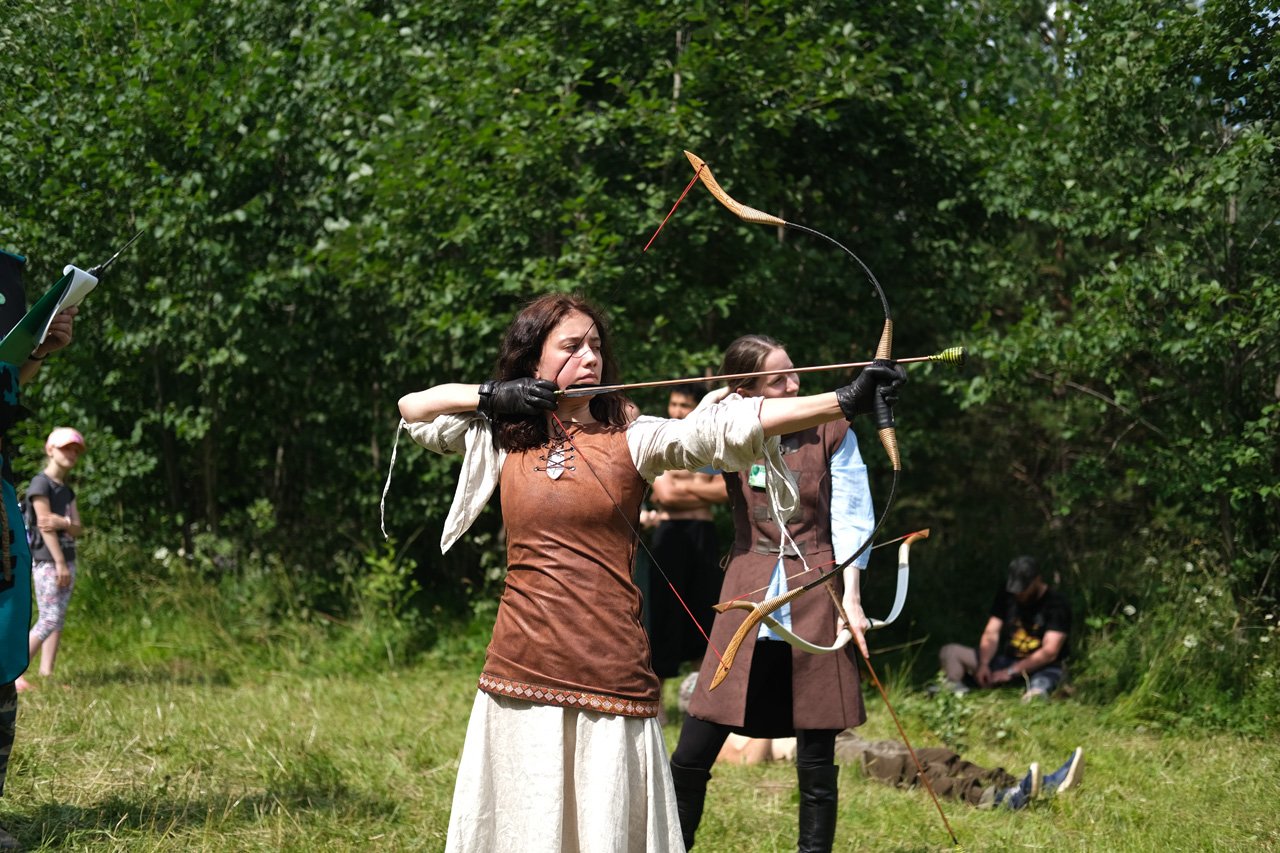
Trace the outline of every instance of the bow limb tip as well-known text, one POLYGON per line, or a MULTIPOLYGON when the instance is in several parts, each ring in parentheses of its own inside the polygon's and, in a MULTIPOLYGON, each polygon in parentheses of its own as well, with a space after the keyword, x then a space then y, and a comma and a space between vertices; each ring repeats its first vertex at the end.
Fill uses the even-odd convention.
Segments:
POLYGON ((713 609, 718 613, 724 613, 731 609, 754 610, 756 605, 746 600, 740 599, 723 602, 713 605, 713 609))
POLYGON ((719 661, 716 671, 708 688, 709 691, 717 688, 727 676, 739 650, 745 640, 758 626, 764 615, 758 607, 751 607, 751 612, 740 626, 727 645, 719 661))
POLYGON ((716 671, 708 688, 709 692, 714 690, 721 684, 730 670, 722 662, 718 664, 716 671))
POLYGON ((706 162, 692 152, 685 150, 685 155, 707 188, 719 202, 742 220, 750 223, 782 227, 787 225, 786 221, 778 217, 740 203, 729 195, 719 184, 706 162))
POLYGON ((903 545, 907 546, 919 540, 929 538, 931 531, 929 527, 909 534, 904 540, 903 545))

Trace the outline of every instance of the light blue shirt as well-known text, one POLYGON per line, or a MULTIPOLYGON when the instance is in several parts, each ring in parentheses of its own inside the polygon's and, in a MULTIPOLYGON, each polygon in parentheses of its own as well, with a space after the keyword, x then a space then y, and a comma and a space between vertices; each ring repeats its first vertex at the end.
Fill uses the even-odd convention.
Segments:
MULTIPOLYGON (((834 557, 838 566, 868 539, 875 527, 874 510, 866 467, 860 453, 856 436, 851 428, 829 462, 831 481, 830 524, 834 557)), ((788 589, 783 558, 778 558, 765 599, 785 593, 788 589)), ((791 627, 790 605, 788 604, 773 613, 773 618, 790 631, 791 627)), ((871 553, 868 547, 853 563, 859 570, 866 570, 871 553)), ((763 624, 757 636, 761 639, 781 640, 779 636, 763 624)))

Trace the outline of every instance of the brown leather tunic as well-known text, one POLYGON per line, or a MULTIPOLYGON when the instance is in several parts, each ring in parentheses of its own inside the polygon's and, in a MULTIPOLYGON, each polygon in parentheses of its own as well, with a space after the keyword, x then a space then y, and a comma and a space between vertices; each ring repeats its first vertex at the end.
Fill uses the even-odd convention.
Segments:
POLYGON ((502 514, 507 528, 508 575, 479 687, 486 692, 546 704, 638 717, 656 716, 660 697, 659 682, 650 665, 650 648, 641 620, 641 595, 632 580, 639 512, 646 485, 631 459, 624 428, 596 424, 570 428, 581 458, 566 444, 562 474, 555 480, 547 475, 549 448, 507 454, 500 477, 502 514))
MULTIPOLYGON (((797 475, 801 504, 787 529, 813 570, 831 571, 833 558, 830 525, 831 476, 828 462, 844 440, 849 425, 840 420, 783 437, 782 449, 787 466, 797 475)), ((790 690, 793 722, 796 729, 846 729, 866 721, 853 643, 838 652, 816 655, 792 649, 792 685, 777 685, 778 691, 790 690)), ((722 589, 722 601, 742 597, 759 602, 778 561, 779 528, 770 513, 766 491, 748 486, 748 476, 725 472, 735 525, 735 540, 722 589)), ((707 690, 719 662, 714 651, 705 656, 689 712, 700 719, 736 727, 743 726, 755 637, 742 644, 726 680, 713 691, 707 690)), ((796 635, 827 646, 835 640, 838 615, 828 593, 817 587, 791 603, 791 626, 796 635)), ((722 651, 747 615, 743 610, 730 610, 717 616, 711 634, 711 644, 722 651)), ((801 560, 792 552, 782 559, 787 578, 804 570, 801 560)), ((844 590, 840 578, 830 581, 839 594, 844 590)), ((789 582, 792 587, 811 576, 789 582)))

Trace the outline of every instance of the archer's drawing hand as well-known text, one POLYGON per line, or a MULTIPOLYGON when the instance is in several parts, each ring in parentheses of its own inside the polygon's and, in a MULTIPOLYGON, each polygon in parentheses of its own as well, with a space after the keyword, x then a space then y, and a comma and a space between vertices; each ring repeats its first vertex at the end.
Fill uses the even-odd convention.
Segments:
POLYGON ((73 335, 73 319, 79 312, 79 306, 73 306, 62 311, 52 320, 45 340, 31 355, 36 358, 42 358, 65 347, 71 343, 73 335))
POLYGON ((535 415, 556 409, 558 404, 555 396, 558 386, 549 380, 527 377, 508 381, 489 380, 479 385, 479 412, 491 420, 498 416, 511 415, 535 415))
POLYGON ((878 421, 882 420, 882 412, 891 410, 898 397, 898 390, 907 380, 906 370, 895 361, 879 359, 863 369, 853 382, 836 390, 837 400, 846 419, 851 420, 858 415, 876 412, 878 421))

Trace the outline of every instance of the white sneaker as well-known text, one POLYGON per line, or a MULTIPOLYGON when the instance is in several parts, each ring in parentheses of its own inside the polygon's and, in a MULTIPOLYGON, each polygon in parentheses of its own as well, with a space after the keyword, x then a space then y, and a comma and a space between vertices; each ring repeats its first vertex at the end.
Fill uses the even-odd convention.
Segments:
POLYGON ((1084 764, 1083 747, 1077 747, 1070 758, 1060 767, 1052 773, 1044 777, 1043 784, 1046 793, 1053 794, 1068 790, 1078 785, 1082 780, 1084 764))

